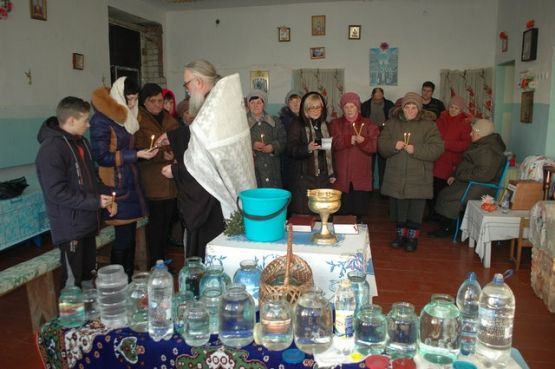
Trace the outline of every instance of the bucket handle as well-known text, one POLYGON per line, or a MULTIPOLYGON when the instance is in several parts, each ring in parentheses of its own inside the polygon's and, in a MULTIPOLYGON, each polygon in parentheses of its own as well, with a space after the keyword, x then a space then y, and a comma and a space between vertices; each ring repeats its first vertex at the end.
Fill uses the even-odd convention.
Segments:
POLYGON ((282 211, 286 209, 290 203, 291 199, 290 195, 285 205, 275 212, 268 215, 260 216, 262 215, 254 215, 248 214, 239 206, 239 202, 240 198, 238 197, 237 196, 236 203, 237 207, 240 213, 247 219, 260 221, 267 220, 271 219, 279 215, 282 211))

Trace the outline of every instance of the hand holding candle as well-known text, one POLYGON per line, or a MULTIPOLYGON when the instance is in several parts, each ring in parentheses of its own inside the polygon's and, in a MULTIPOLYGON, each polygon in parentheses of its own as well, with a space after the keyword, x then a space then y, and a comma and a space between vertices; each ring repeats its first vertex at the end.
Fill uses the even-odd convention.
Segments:
POLYGON ((150 147, 149 150, 152 150, 154 146, 154 141, 155 137, 154 133, 151 137, 150 147))
POLYGON ((264 134, 263 133, 260 135, 261 141, 264 145, 265 143, 264 138, 264 134))
POLYGON ((112 204, 115 204, 116 202, 116 192, 112 192, 112 204))

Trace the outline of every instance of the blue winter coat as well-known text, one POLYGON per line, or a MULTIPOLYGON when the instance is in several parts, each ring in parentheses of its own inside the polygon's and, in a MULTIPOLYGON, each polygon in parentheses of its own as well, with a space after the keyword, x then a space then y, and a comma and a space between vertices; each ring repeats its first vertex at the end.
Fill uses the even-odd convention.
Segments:
POLYGON ((134 137, 122 126, 110 118, 115 116, 117 102, 108 95, 103 95, 103 91, 97 90, 93 95, 93 104, 97 111, 90 120, 90 132, 93 157, 98 166, 99 176, 104 184, 113 188, 116 193, 116 200, 118 207, 118 211, 115 217, 110 218, 107 211, 103 211, 103 218, 110 224, 126 224, 148 215, 143 193, 137 162, 137 155, 134 146, 134 137))
POLYGON ((51 117, 44 122, 38 134, 38 140, 41 145, 35 161, 38 178, 42 189, 51 230, 52 242, 57 245, 95 234, 99 228, 100 186, 94 167, 87 140, 83 137, 71 135, 60 128, 56 117, 51 117))

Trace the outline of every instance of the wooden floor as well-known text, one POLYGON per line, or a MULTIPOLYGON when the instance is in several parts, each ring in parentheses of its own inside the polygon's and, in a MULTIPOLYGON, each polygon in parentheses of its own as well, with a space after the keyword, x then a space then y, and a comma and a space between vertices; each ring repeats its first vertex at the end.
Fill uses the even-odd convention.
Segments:
MULTIPOLYGON (((453 296, 469 271, 475 271, 482 286, 491 280, 494 273, 501 272, 514 266, 508 260, 508 243, 504 242, 492 247, 492 265, 490 269, 484 269, 478 256, 464 244, 454 244, 449 240, 436 240, 427 238, 424 231, 417 250, 414 254, 390 248, 389 244, 393 236, 393 226, 387 218, 387 202, 375 194, 371 201, 368 220, 371 240, 371 248, 379 294, 373 302, 381 305, 386 312, 390 310, 392 302, 406 301, 415 305, 418 313, 429 300, 432 293, 447 293, 453 296)), ((516 315, 513 340, 513 346, 520 350, 531 369, 553 369, 555 365, 552 358, 555 353, 555 314, 550 314, 541 300, 536 297, 530 286, 530 251, 525 249, 521 269, 511 278, 507 282, 516 295, 516 315)), ((34 339, 28 314, 28 306, 24 287, 20 288, 0 298, 0 368, 41 368, 41 363, 34 344, 34 339)), ((38 249, 32 245, 21 245, 0 253, 0 270, 34 256, 50 247, 38 249)), ((171 247, 167 256, 173 259, 173 268, 178 271, 183 263, 183 254, 181 248, 171 247)), ((425 231, 434 227, 425 224, 425 231)), ((51 291, 57 295, 59 291, 51 291)))

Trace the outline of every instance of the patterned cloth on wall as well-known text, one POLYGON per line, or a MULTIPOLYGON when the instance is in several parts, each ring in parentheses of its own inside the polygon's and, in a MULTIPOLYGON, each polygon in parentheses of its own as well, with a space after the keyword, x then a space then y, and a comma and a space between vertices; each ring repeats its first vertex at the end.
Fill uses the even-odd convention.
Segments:
POLYGON ((439 98, 447 105, 452 97, 456 95, 463 97, 467 101, 467 106, 465 110, 475 117, 478 118, 492 119, 493 115, 493 93, 492 84, 493 68, 479 68, 481 69, 457 70, 441 70, 439 98))
POLYGON ((317 91, 318 92, 327 99, 328 113, 328 118, 336 118, 343 115, 339 102, 344 92, 344 69, 300 69, 293 71, 293 89, 306 93, 313 91, 317 91))

